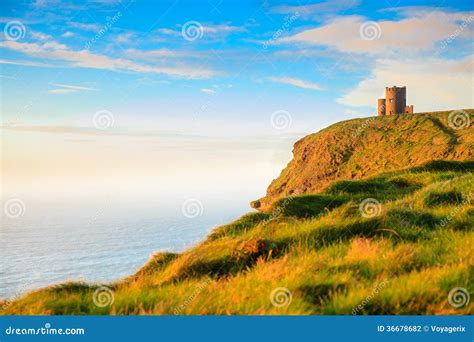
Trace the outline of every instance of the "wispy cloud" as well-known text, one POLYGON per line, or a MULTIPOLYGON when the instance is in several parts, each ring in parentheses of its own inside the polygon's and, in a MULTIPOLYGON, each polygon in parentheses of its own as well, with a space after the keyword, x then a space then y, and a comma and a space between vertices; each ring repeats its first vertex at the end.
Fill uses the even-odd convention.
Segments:
POLYGON ((68 31, 64 33, 61 35, 61 37, 66 38, 70 38, 74 36, 74 33, 70 31, 68 31))
POLYGON ((48 90, 48 93, 53 94, 60 94, 75 93, 79 91, 72 89, 68 89, 60 88, 58 89, 54 89, 48 90))
MULTIPOLYGON (((246 32, 247 28, 243 26, 234 26, 227 23, 214 25, 212 24, 206 24, 202 23, 203 38, 210 38, 212 39, 221 38, 233 33, 246 32)), ((155 31, 162 35, 172 36, 177 37, 182 35, 182 30, 181 32, 182 27, 181 26, 177 29, 161 28, 155 31)))
POLYGON ((163 48, 162 49, 148 50, 144 50, 130 49, 126 50, 126 55, 132 58, 147 60, 153 61, 154 60, 159 60, 171 58, 200 58, 208 56, 208 54, 204 52, 191 51, 187 51, 172 49, 174 50, 163 48))
POLYGON ((301 88, 315 90, 323 90, 323 89, 319 84, 302 80, 301 79, 286 77, 270 77, 272 78, 268 78, 273 82, 280 83, 290 85, 301 88))
POLYGON ((52 36, 49 35, 41 32, 31 31, 30 34, 34 39, 41 40, 45 40, 52 39, 52 36))
POLYGON ((31 56, 63 61, 67 63, 68 66, 73 67, 91 68, 121 71, 129 71, 141 73, 156 73, 176 77, 195 79, 214 77, 217 73, 213 70, 202 67, 170 66, 158 66, 139 63, 129 59, 119 58, 115 58, 103 55, 91 53, 89 50, 83 50, 77 51, 69 49, 66 45, 51 41, 44 43, 22 43, 14 41, 4 41, 0 43, 0 48, 3 48, 19 52, 31 56))
POLYGON ((89 23, 71 22, 68 24, 72 27, 82 30, 87 31, 91 31, 96 32, 100 30, 101 29, 101 25, 97 24, 89 23))
POLYGON ((35 62, 30 61, 14 60, 10 60, 0 59, 0 64, 18 65, 21 66, 40 67, 54 67, 54 65, 50 64, 35 62))
POLYGON ((361 0, 334 0, 332 1, 325 1, 320 3, 307 5, 297 5, 293 6, 287 5, 281 5, 273 7, 271 11, 275 13, 289 14, 294 13, 298 13, 303 16, 308 15, 325 13, 329 12, 333 13, 350 9, 359 5, 361 0))
POLYGON ((61 94, 72 93, 88 91, 98 91, 98 89, 89 87, 73 85, 72 85, 53 83, 52 85, 59 88, 48 90, 48 93, 55 94, 61 94))
POLYGON ((59 5, 61 1, 57 0, 36 0, 32 2, 32 6, 36 8, 42 8, 53 5, 59 5))
POLYGON ((98 91, 98 89, 89 87, 81 86, 70 85, 62 84, 56 84, 58 83, 52 85, 56 86, 71 89, 79 90, 92 91, 98 91))
MULTIPOLYGON (((427 51, 433 49, 436 44, 459 30, 460 21, 473 14, 469 12, 447 12, 435 11, 430 13, 426 12, 396 21, 388 20, 380 20, 376 22, 370 22, 370 28, 368 24, 368 19, 360 16, 340 16, 335 18, 330 22, 320 27, 303 31, 294 35, 280 39, 279 42, 287 43, 296 42, 333 47, 342 52, 372 54, 385 54, 393 52, 402 51, 409 53, 415 53, 421 50, 427 51), (371 36, 364 39, 363 24, 368 31, 371 36)), ((460 38, 468 38, 473 29, 468 27, 459 34, 460 38)))
POLYGON ((114 41, 119 44, 126 44, 132 42, 132 40, 134 37, 135 36, 133 32, 125 32, 127 33, 123 33, 119 34, 113 38, 114 41))
POLYGON ((201 92, 209 94, 214 94, 217 92, 213 89, 207 88, 203 88, 202 87, 201 92))

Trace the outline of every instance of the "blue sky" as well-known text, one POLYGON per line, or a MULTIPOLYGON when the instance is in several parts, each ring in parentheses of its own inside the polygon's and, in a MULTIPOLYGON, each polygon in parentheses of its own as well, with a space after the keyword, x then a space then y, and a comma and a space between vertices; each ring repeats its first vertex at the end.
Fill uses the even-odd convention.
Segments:
POLYGON ((288 131, 311 131, 341 119, 372 115, 377 97, 383 95, 383 85, 400 84, 400 77, 408 87, 408 102, 415 104, 415 110, 435 110, 472 106, 473 4, 468 1, 379 1, 338 0, 329 2, 302 1, 274 2, 240 1, 114 1, 62 2, 54 0, 2 1, 2 21, 4 36, 0 46, 1 55, 2 109, 3 121, 14 120, 25 125, 91 126, 90 116, 102 109, 114 114, 114 127, 140 126, 207 134, 222 130, 246 132, 252 127, 264 130, 273 112, 283 110, 290 114, 292 121, 288 131), (11 37, 4 34, 15 24, 19 25, 11 37), (368 37, 362 38, 360 28, 368 25, 368 37), (443 98, 434 93, 436 89, 447 95, 443 98), (183 26, 190 29, 188 38, 183 26), (427 87, 428 76, 433 86, 427 87))
POLYGON ((130 172, 138 172, 127 160, 134 154, 135 165, 148 165, 150 171, 160 166, 148 163, 152 157, 175 166, 166 171, 170 174, 184 167, 180 160, 196 158, 194 168, 208 166, 218 159, 221 174, 248 172, 263 188, 290 158, 291 146, 296 139, 340 120, 374 115, 377 98, 384 96, 384 86, 407 85, 407 103, 414 104, 416 112, 473 107, 473 36, 474 14, 472 1, 374 1, 350 0, 319 1, 233 1, 219 0, 187 1, 99 0, 83 2, 48 0, 26 1, 3 0, 0 5, 1 13, 0 68, 4 177, 30 177, 34 172, 36 179, 74 173, 80 179, 115 172, 126 164, 130 172), (80 174, 81 166, 92 161, 105 169, 80 174), (248 156, 245 170, 238 170, 231 160, 248 156), (50 170, 51 160, 62 164, 57 175, 50 170), (50 160, 37 160, 37 154, 53 155, 50 160), (184 154, 178 157, 169 152, 173 147, 184 154), (111 146, 123 154, 107 154, 111 146), (137 139, 147 140, 146 145, 134 145, 137 139), (200 156, 196 149, 208 151, 200 156), (73 150, 77 159, 69 160, 73 150))

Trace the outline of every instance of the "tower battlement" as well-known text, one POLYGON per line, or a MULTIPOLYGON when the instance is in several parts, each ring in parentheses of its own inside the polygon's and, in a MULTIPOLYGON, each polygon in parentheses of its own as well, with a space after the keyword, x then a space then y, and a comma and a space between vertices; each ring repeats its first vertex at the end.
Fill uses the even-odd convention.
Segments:
POLYGON ((391 87, 385 87, 385 99, 377 99, 377 115, 380 116, 400 114, 409 113, 413 113, 413 105, 407 106, 406 103, 406 86, 400 87, 395 86, 391 87))

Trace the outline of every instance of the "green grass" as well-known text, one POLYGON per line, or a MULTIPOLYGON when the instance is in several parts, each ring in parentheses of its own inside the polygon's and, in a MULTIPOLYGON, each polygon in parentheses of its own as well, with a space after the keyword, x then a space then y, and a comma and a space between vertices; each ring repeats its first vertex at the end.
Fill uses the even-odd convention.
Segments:
POLYGON ((217 228, 200 244, 180 254, 158 253, 137 273, 119 282, 107 285, 113 293, 114 302, 104 307, 95 306, 92 298, 99 284, 69 283, 32 292, 5 306, 2 314, 185 314, 215 315, 230 314, 256 315, 305 314, 473 314, 473 303, 456 309, 448 303, 448 293, 454 287, 465 287, 471 294, 474 289, 474 232, 473 181, 474 163, 433 162, 421 167, 382 174, 363 180, 336 182, 321 194, 293 196, 278 201, 269 212, 247 214, 235 222, 217 228), (381 203, 377 216, 362 217, 359 207, 361 202, 370 197, 381 203), (288 305, 275 306, 270 299, 272 291, 280 287, 289 289, 292 299, 288 305))

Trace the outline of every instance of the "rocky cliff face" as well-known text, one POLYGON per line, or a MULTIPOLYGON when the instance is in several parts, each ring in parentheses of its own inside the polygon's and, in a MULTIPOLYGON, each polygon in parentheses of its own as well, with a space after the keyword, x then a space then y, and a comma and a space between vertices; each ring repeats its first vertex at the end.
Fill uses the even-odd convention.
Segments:
POLYGON ((418 166, 433 160, 457 160, 462 161, 474 159, 474 129, 471 123, 474 109, 458 111, 411 114, 350 120, 338 123, 306 137, 296 142, 293 151, 293 158, 277 179, 272 182, 267 190, 266 196, 251 203, 251 207, 264 211, 270 208, 277 199, 294 194, 315 193, 323 191, 332 181, 346 179, 363 179, 382 172, 391 171, 418 166))

